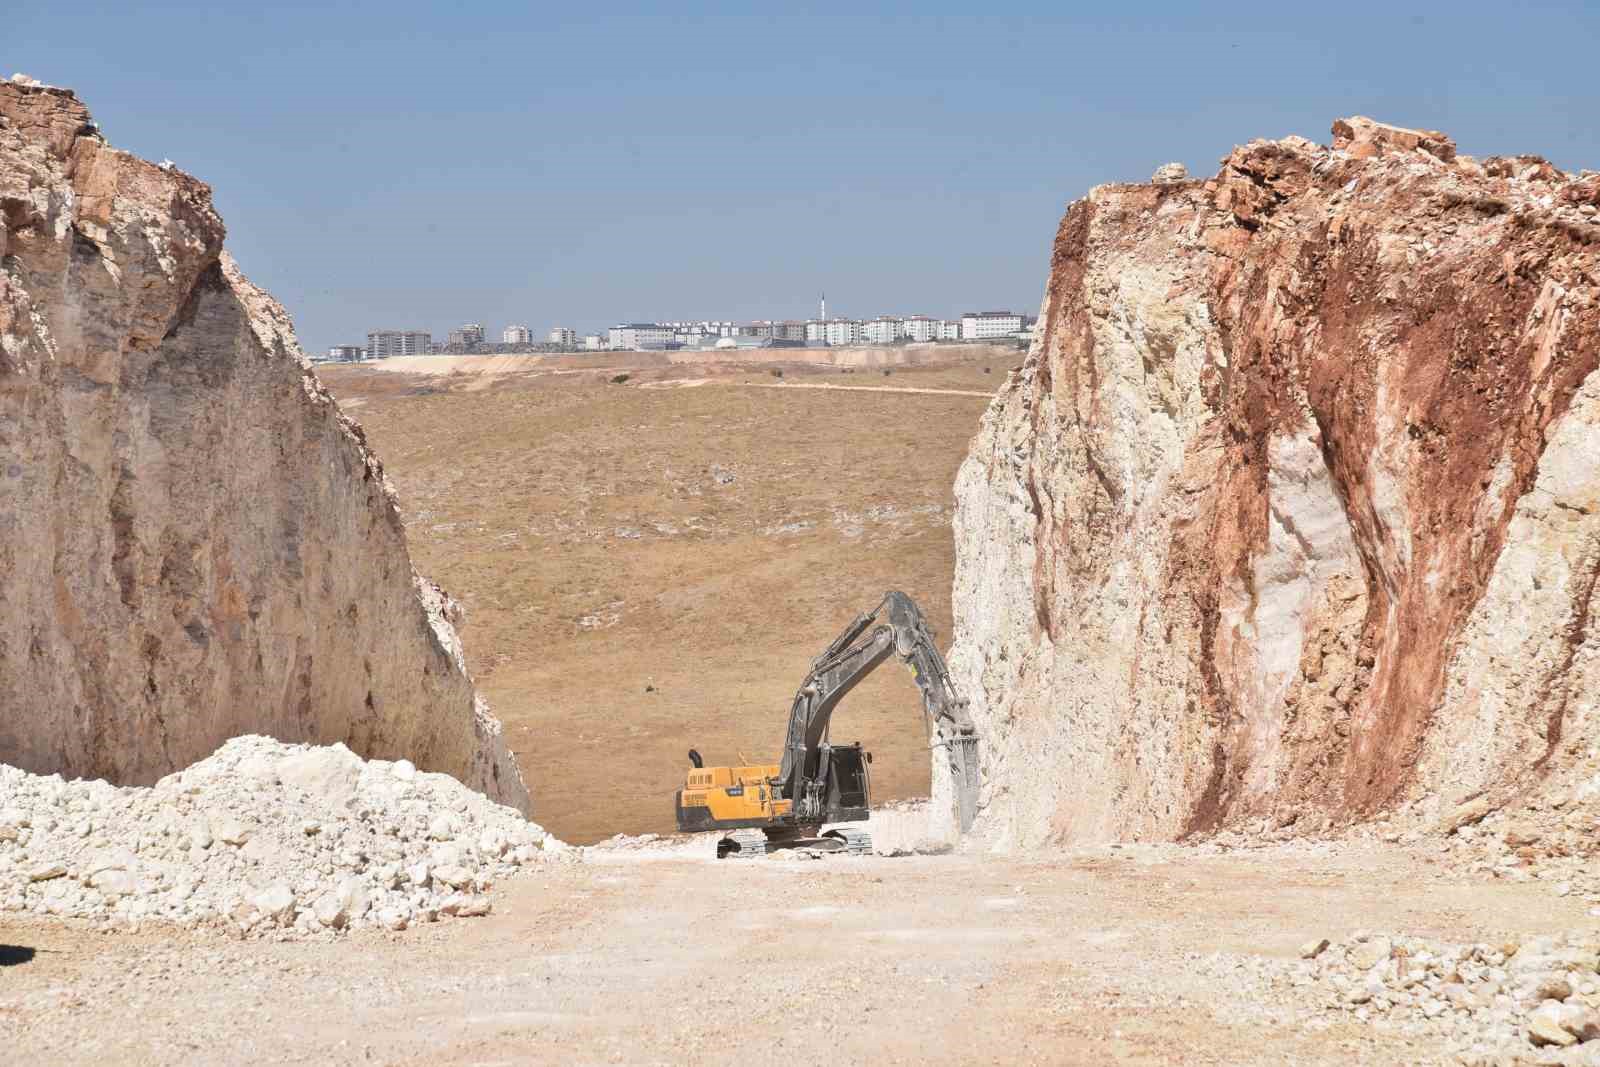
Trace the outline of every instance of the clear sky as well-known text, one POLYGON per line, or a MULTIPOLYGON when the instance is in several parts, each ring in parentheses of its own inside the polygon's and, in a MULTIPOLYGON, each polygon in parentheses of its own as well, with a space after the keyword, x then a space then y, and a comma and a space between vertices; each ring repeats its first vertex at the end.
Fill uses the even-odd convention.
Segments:
POLYGON ((1592 3, 1284 3, 1128 4, 1004 3, 658 5, 368 2, 178 3, 7 0, 0 40, 0 77, 17 71, 79 90, 114 145, 177 165, 211 183, 241 267, 288 305, 308 350, 361 339, 371 326, 422 327, 439 336, 461 321, 485 322, 493 339, 506 322, 597 329, 622 319, 806 317, 825 288, 831 314, 947 314, 998 306, 1034 312, 1042 293, 1053 231, 1066 204, 1100 181, 1141 180, 1169 159, 1208 175, 1234 143, 1295 133, 1326 142, 1331 119, 1348 113, 1447 131, 1468 154, 1537 152, 1566 168, 1600 167, 1600 5, 1592 3))

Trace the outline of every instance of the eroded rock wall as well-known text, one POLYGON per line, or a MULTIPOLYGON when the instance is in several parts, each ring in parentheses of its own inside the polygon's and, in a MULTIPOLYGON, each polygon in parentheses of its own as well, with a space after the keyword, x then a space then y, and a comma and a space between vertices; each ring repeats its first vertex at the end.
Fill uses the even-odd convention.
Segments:
POLYGON ((233 735, 262 732, 290 742, 343 743, 368 758, 409 758, 527 811, 527 791, 495 721, 473 692, 443 594, 413 573, 397 508, 378 461, 308 368, 282 307, 244 278, 223 249, 224 228, 205 185, 168 164, 152 164, 107 146, 81 103, 64 89, 0 82, 0 736, 0 763, 143 785, 207 755, 233 735))
POLYGON ((1213 179, 1101 186, 1070 207, 1057 233, 1039 343, 990 408, 957 481, 954 670, 986 738, 982 830, 1000 845, 1128 837, 1177 837, 1250 817, 1318 827, 1406 801, 1445 804, 1534 785, 1594 737, 1600 642, 1594 621, 1600 541, 1600 174, 1565 175, 1537 157, 1468 159, 1443 135, 1352 119, 1336 123, 1331 148, 1294 137, 1236 148, 1213 179))

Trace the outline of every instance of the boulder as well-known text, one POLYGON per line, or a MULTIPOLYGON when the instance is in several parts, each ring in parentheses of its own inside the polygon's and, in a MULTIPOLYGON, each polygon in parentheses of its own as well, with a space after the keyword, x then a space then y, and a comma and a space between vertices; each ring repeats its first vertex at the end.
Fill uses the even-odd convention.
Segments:
POLYGON ((300 789, 328 800, 338 801, 353 794, 360 772, 360 759, 343 744, 308 748, 278 761, 275 770, 278 778, 284 785, 300 789))
POLYGON ((289 925, 293 920, 296 901, 295 895, 287 885, 277 884, 261 890, 250 897, 249 902, 263 918, 281 925, 289 925))

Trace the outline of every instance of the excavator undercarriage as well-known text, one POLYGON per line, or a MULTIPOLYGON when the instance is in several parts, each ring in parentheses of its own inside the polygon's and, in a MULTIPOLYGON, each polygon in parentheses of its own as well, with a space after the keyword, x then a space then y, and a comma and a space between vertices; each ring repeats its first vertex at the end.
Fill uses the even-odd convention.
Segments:
POLYGON ((690 750, 691 770, 676 797, 677 824, 682 832, 726 831, 718 846, 718 857, 752 857, 787 848, 807 848, 827 852, 864 853, 872 849, 867 832, 846 826, 823 832, 824 825, 865 821, 870 813, 870 756, 859 744, 833 745, 827 740, 833 711, 854 686, 893 654, 913 670, 922 698, 931 749, 945 751, 954 788, 952 817, 963 834, 975 819, 979 777, 977 738, 964 701, 955 692, 946 667, 920 609, 902 592, 890 591, 873 611, 858 616, 813 662, 793 701, 780 764, 706 768, 697 751, 690 750))

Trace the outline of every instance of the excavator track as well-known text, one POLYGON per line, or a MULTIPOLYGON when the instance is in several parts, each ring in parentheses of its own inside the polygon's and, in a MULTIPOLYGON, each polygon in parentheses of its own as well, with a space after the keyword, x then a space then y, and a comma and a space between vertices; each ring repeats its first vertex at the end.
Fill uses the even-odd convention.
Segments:
POLYGON ((871 836, 867 831, 854 829, 834 829, 817 836, 770 836, 759 830, 732 831, 717 842, 717 855, 719 859, 739 859, 754 858, 794 850, 810 850, 826 853, 852 855, 870 855, 872 851, 871 836))
POLYGON ((867 831, 850 829, 835 829, 823 834, 824 839, 832 838, 843 842, 845 847, 841 850, 850 855, 870 855, 872 851, 871 836, 867 831))
POLYGON ((768 851, 768 837, 760 830, 739 830, 730 833, 717 842, 717 858, 753 858, 766 855, 768 851))

